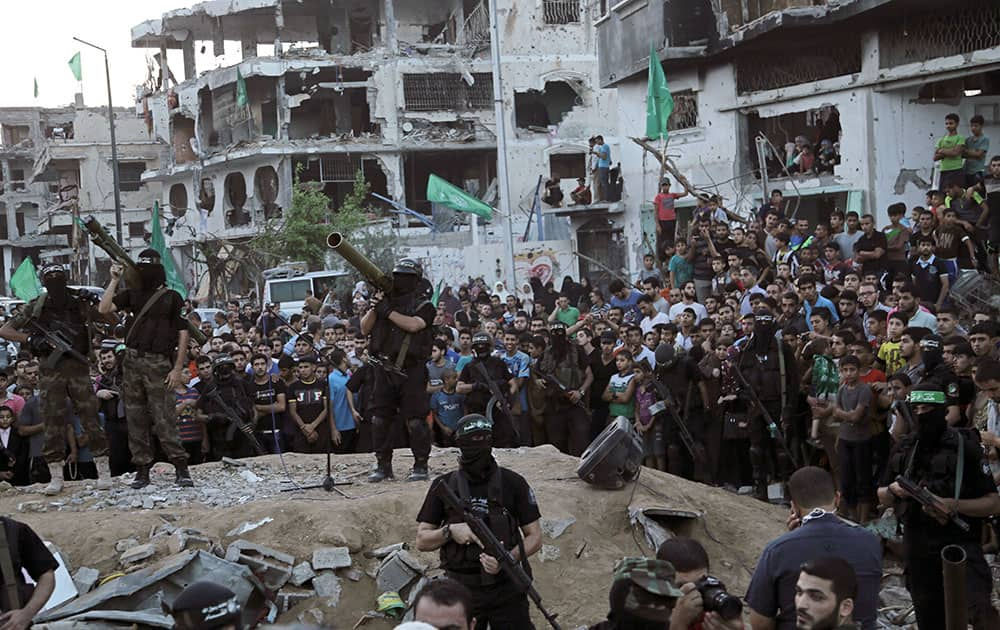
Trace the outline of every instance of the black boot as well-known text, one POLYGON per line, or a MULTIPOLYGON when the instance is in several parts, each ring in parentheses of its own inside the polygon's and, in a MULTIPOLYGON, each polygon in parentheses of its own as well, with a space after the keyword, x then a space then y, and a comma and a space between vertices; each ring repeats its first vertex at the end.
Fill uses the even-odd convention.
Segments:
POLYGON ((174 463, 175 469, 175 485, 182 487, 193 487, 194 484, 189 472, 186 461, 182 463, 176 462, 174 463))
POLYGON ((129 486, 133 489, 141 489, 151 484, 149 475, 151 466, 147 464, 148 465, 136 465, 136 472, 134 480, 129 486))
POLYGON ((368 475, 368 481, 372 483, 378 483, 388 479, 393 479, 394 477, 390 460, 385 461, 379 460, 375 469, 368 475))
POLYGON ((407 481, 425 481, 429 479, 429 474, 427 462, 415 462, 411 471, 407 478, 407 481))

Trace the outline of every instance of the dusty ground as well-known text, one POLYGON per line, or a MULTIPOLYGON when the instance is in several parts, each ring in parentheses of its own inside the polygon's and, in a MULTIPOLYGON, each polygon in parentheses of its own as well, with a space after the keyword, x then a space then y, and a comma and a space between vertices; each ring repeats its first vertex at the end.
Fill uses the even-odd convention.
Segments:
MULTIPOLYGON (((318 490, 281 492, 288 484, 277 455, 243 460, 261 479, 244 504, 210 508, 195 501, 183 506, 158 503, 154 509, 120 508, 147 496, 171 494, 170 466, 154 474, 154 486, 141 492, 116 488, 117 506, 94 508, 93 493, 80 484, 69 484, 59 506, 46 506, 47 512, 18 511, 19 504, 45 499, 36 493, 0 497, 0 510, 30 524, 38 532, 61 547, 74 567, 91 566, 105 574, 117 568, 115 541, 132 536, 144 543, 152 528, 167 519, 175 525, 199 529, 226 546, 235 539, 225 533, 242 523, 270 516, 275 520, 239 537, 295 555, 298 562, 309 557, 317 546, 349 546, 356 566, 366 571, 373 561, 363 557, 363 551, 403 541, 414 542, 415 517, 429 484, 399 481, 375 485, 366 483, 363 478, 371 463, 370 455, 335 456, 335 478, 355 481, 341 488, 350 498, 318 490)), ((694 510, 704 514, 689 533, 704 544, 712 560, 712 571, 736 593, 744 593, 757 558, 764 545, 783 531, 785 510, 645 468, 633 493, 633 483, 618 491, 598 490, 575 478, 576 459, 561 454, 551 447, 506 451, 496 451, 498 462, 524 475, 536 492, 544 519, 577 519, 562 536, 542 542, 558 549, 558 559, 543 562, 532 558, 536 587, 549 609, 558 612, 564 628, 595 622, 606 615, 609 578, 614 563, 623 556, 649 554, 639 532, 633 532, 627 516, 629 505, 694 510)), ((326 610, 325 623, 349 628, 374 605, 375 583, 367 576, 357 583, 344 580, 344 592, 339 607, 326 610)), ((323 476, 324 456, 286 455, 290 472, 300 484, 317 483, 323 476)), ((200 489, 225 476, 231 485, 240 470, 213 463, 191 469, 200 489)), ((432 477, 455 468, 456 450, 435 450, 431 460, 432 477)), ((412 461, 408 452, 398 451, 395 462, 396 476, 404 476, 412 461)), ((291 623, 307 604, 301 604, 280 619, 291 623)), ((436 554, 420 554, 427 563, 436 563, 436 554)), ((392 627, 384 622, 370 621, 365 627, 392 627)))

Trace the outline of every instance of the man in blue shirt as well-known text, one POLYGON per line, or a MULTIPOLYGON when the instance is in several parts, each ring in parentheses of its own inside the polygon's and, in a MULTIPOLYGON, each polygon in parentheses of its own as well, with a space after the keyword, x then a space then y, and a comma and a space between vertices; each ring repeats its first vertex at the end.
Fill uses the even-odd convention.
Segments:
POLYGON ((848 562, 857 576, 858 595, 855 601, 854 617, 862 630, 875 630, 877 601, 882 573, 881 542, 875 535, 836 516, 836 510, 839 497, 830 474, 819 467, 803 467, 791 475, 788 486, 793 517, 788 520, 791 531, 774 540, 765 547, 758 562, 745 599, 750 608, 750 623, 755 630, 794 630, 796 626, 795 590, 801 564, 825 556, 836 556, 848 562))
POLYGON ((333 367, 328 377, 330 412, 334 422, 334 430, 332 436, 335 453, 353 453, 357 438, 357 422, 361 420, 361 416, 354 407, 352 395, 347 388, 347 383, 350 377, 349 370, 349 361, 345 351, 338 348, 330 353, 329 360, 333 367))
POLYGON ((615 279, 610 283, 609 288, 611 294, 610 304, 612 308, 621 308, 624 315, 624 321, 627 323, 637 323, 641 321, 642 315, 638 308, 638 301, 643 293, 627 285, 620 279, 615 279))
POLYGON ((598 135, 596 138, 596 145, 591 152, 597 157, 597 165, 598 194, 596 202, 606 202, 609 196, 610 181, 609 176, 611 164, 611 155, 610 146, 605 143, 603 136, 598 135))
POLYGON ((815 307, 823 307, 829 310, 834 323, 839 321, 839 317, 836 306, 828 299, 818 294, 816 287, 816 280, 814 276, 807 274, 800 277, 797 282, 799 293, 802 298, 803 307, 805 314, 806 322, 810 331, 814 329, 810 320, 812 311, 815 307))
POLYGON ((517 428, 523 444, 530 445, 531 427, 527 412, 527 390, 526 386, 530 373, 531 360, 529 356, 518 349, 518 335, 512 327, 504 331, 503 340, 504 350, 498 353, 516 382, 517 392, 512 400, 517 402, 512 405, 512 420, 517 428))

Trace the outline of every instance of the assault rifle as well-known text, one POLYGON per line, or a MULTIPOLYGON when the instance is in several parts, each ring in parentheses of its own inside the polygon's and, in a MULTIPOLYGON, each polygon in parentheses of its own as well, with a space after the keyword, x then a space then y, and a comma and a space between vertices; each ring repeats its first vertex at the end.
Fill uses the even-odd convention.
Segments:
POLYGON ((231 438, 236 431, 243 433, 251 443, 255 451, 259 455, 266 455, 267 451, 262 446, 255 436, 253 428, 251 424, 244 421, 242 417, 228 404, 220 394, 216 386, 204 393, 209 399, 217 403, 222 410, 222 415, 230 422, 230 427, 227 433, 227 437, 231 438))
POLYGON ((774 438, 778 441, 791 462, 796 469, 800 467, 799 461, 787 444, 786 437, 782 429, 759 398, 756 391, 743 374, 737 359, 737 362, 732 371, 740 382, 741 388, 739 393, 746 396, 754 407, 760 412, 767 424, 768 429, 774 438))
POLYGON ((489 403, 487 406, 498 405, 500 410, 506 415, 508 419, 512 418, 509 402, 495 381, 491 380, 482 362, 474 360, 469 364, 479 375, 485 382, 491 394, 493 402, 489 403))
MULTIPOLYGON (((105 229, 94 216, 88 216, 82 223, 83 227, 87 230, 93 243, 105 251, 113 261, 125 267, 126 279, 130 287, 138 287, 138 266, 121 246, 105 229)), ((191 337, 200 345, 206 344, 208 338, 191 320, 187 320, 187 326, 191 337)))
POLYGON ((476 515, 468 504, 460 500, 453 490, 443 481, 438 481, 436 492, 451 510, 462 513, 464 521, 481 543, 481 547, 485 553, 497 559, 503 572, 511 581, 516 589, 525 592, 554 630, 562 630, 556 620, 557 614, 549 613, 543 605, 539 594, 532 584, 532 578, 528 576, 519 562, 515 560, 511 554, 482 519, 476 515))
MULTIPOLYGON (((546 384, 554 386, 568 400, 572 391, 574 391, 559 381, 554 375, 546 373, 532 366, 531 372, 544 381, 546 384)), ((589 409, 584 402, 582 396, 573 404, 589 411, 589 409)))
POLYGON ((703 449, 699 448, 684 420, 680 416, 677 411, 677 405, 672 393, 667 385, 654 377, 653 385, 662 400, 650 407, 650 411, 654 416, 664 411, 668 412, 677 428, 683 444, 694 461, 704 461, 704 454, 703 449))
POLYGON ((939 498, 934 495, 927 489, 918 485, 904 476, 898 475, 895 480, 900 486, 905 491, 916 501, 922 506, 929 509, 939 516, 947 519, 965 532, 971 531, 969 523, 962 518, 956 513, 948 510, 942 505, 939 498))
POLYGON ((57 329, 53 330, 48 329, 33 318, 29 322, 29 326, 37 335, 41 335, 47 343, 53 349, 43 363, 43 367, 47 369, 52 369, 64 356, 68 356, 77 360, 88 366, 90 362, 88 357, 75 349, 62 331, 57 329))

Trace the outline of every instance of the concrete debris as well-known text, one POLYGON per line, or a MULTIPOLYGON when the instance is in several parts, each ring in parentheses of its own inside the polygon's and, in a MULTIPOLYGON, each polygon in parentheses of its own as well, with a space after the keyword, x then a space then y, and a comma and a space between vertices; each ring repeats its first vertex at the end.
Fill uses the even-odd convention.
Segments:
POLYGON ((316 626, 322 626, 324 619, 324 614, 322 610, 315 608, 311 608, 298 615, 297 620, 300 624, 310 624, 316 626))
POLYGON ((239 526, 227 532, 226 536, 239 536, 262 526, 273 521, 273 517, 266 517, 256 522, 244 522, 239 526))
POLYGON ((555 539, 562 535, 568 528, 576 522, 575 517, 567 517, 569 518, 553 520, 543 518, 541 522, 541 527, 544 535, 552 539, 555 539))
POLYGON ((173 532, 167 540, 168 550, 172 555, 187 550, 195 550, 200 549, 211 553, 215 545, 214 541, 198 530, 194 529, 182 528, 173 532))
POLYGON ((125 539, 118 540, 115 544, 115 548, 116 552, 121 553, 139 545, 139 541, 135 538, 130 537, 125 539))
POLYGON ((377 571, 376 578, 378 592, 383 593, 390 591, 396 592, 402 595, 405 590, 419 579, 426 569, 424 565, 405 550, 400 549, 383 559, 377 571))
POLYGON ((352 564, 349 549, 346 547, 333 547, 331 548, 322 548, 314 550, 312 558, 312 566, 314 570, 334 569, 349 568, 352 564))
POLYGON ((353 582, 359 582, 363 578, 364 574, 363 572, 355 568, 352 568, 347 571, 343 573, 344 577, 353 582))
POLYGON ((328 600, 329 606, 337 606, 341 597, 342 587, 339 577, 332 571, 322 571, 312 579, 312 586, 315 591, 317 596, 328 600))
POLYGON ((312 589, 306 588, 300 588, 292 586, 286 586, 279 590, 276 596, 276 603, 278 610, 278 614, 282 614, 293 608, 297 605, 317 595, 312 589))
POLYGON ((263 479, 248 469, 244 469, 240 471, 239 476, 247 482, 253 484, 260 482, 263 479))
POLYGON ((80 567, 72 576, 74 584, 80 594, 84 594, 92 590, 99 580, 100 572, 96 569, 89 567, 80 567))
POLYGON ((226 552, 225 559, 230 562, 234 562, 248 566, 261 581, 268 590, 278 590, 287 583, 291 576, 294 557, 290 555, 241 539, 230 544, 226 552))
POLYGON ((549 562, 559 560, 561 553, 559 546, 549 545, 545 545, 543 544, 538 554, 539 558, 541 562, 549 562))
POLYGON ((294 587, 300 587, 314 578, 316 574, 309 562, 305 561, 293 567, 289 581, 294 587))
POLYGON ((246 463, 239 460, 228 457, 222 457, 221 462, 223 465, 240 468, 246 466, 246 463))
POLYGON ((47 512, 47 507, 43 501, 26 501, 18 504, 18 512, 47 512))
POLYGON ((135 564, 152 557, 156 554, 156 546, 150 542, 142 545, 135 546, 128 549, 120 556, 119 561, 120 565, 124 567, 135 564))
POLYGON ((364 552, 364 556, 367 558, 383 559, 399 550, 405 550, 409 548, 406 542, 401 542, 364 552))
POLYGON ((677 535, 677 529, 682 526, 684 521, 701 518, 701 514, 693 511, 659 507, 638 508, 630 506, 629 511, 630 524, 634 527, 639 527, 643 532, 646 542, 653 551, 657 550, 663 542, 677 535))

